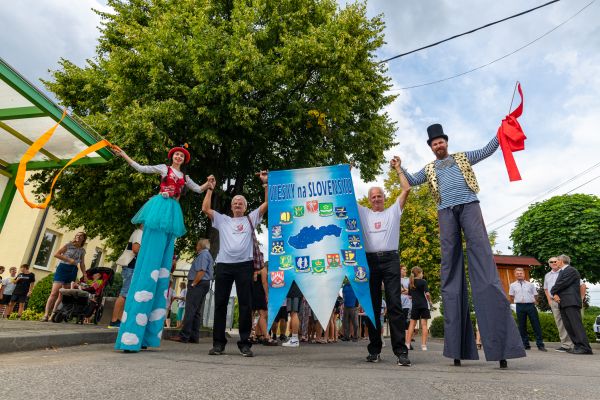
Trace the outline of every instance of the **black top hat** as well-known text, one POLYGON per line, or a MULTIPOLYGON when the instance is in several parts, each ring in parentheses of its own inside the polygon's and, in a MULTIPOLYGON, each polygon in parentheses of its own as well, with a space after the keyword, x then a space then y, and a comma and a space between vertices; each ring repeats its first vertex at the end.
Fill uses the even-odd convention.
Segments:
POLYGON ((427 145, 431 146, 431 142, 435 139, 441 137, 448 141, 448 136, 444 134, 443 129, 441 124, 433 124, 428 127, 427 130, 429 138, 427 141, 427 145))

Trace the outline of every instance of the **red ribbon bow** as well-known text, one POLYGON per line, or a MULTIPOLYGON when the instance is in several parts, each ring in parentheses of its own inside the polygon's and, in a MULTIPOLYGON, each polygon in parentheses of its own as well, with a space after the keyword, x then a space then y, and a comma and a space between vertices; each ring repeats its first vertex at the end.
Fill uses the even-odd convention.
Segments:
POLYGON ((523 95, 520 83, 518 83, 517 87, 521 100, 520 105, 512 112, 503 119, 497 134, 502 151, 510 181, 522 180, 520 174, 512 153, 518 151, 524 150, 524 144, 526 137, 517 119, 523 113, 523 95))

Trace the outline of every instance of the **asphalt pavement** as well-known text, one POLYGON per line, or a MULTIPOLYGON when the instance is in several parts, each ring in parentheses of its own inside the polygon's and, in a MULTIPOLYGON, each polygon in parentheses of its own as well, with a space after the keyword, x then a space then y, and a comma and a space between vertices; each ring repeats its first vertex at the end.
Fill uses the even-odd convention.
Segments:
POLYGON ((111 343, 1 354, 0 370, 3 382, 0 396, 5 399, 78 399, 87 398, 119 400, 186 399, 352 399, 545 399, 600 399, 600 350, 590 356, 578 356, 552 351, 555 346, 548 344, 549 352, 543 353, 536 349, 528 351, 528 357, 509 361, 509 369, 500 371, 497 362, 464 361, 462 367, 454 367, 451 360, 442 357, 442 342, 433 339, 429 344, 429 351, 410 351, 413 367, 398 367, 388 342, 382 353, 383 361, 375 364, 365 362, 366 342, 326 344, 305 344, 298 348, 254 346, 255 358, 245 358, 238 354, 234 336, 222 356, 208 356, 211 338, 202 338, 200 344, 186 344, 164 341, 160 349, 131 354, 113 351, 111 343))

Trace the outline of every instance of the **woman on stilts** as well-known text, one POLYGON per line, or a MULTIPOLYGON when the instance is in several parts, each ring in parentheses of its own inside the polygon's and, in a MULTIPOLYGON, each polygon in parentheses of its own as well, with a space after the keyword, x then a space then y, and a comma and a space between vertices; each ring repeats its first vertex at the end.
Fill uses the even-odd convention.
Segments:
POLYGON ((179 199, 184 186, 197 193, 205 192, 208 182, 200 186, 182 172, 181 167, 190 161, 190 155, 186 147, 174 147, 168 152, 168 157, 171 162, 170 166, 163 164, 148 166, 139 165, 117 146, 112 147, 116 154, 125 159, 138 173, 157 174, 161 176, 160 192, 145 203, 132 220, 132 224, 144 224, 144 230, 130 289, 126 301, 118 336, 115 345, 115 349, 127 352, 135 352, 148 347, 158 347, 161 340, 163 325, 166 314, 167 293, 174 250, 175 239, 186 233, 179 199))

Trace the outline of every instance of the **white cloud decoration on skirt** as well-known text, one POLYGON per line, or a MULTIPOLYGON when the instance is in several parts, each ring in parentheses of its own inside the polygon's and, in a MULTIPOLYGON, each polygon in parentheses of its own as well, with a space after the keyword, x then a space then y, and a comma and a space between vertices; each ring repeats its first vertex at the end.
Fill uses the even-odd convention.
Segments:
POLYGON ((136 345, 139 343, 139 339, 136 334, 131 333, 127 332, 123 334, 121 338, 121 342, 126 345, 136 345))
POLYGON ((161 268, 159 272, 159 278, 168 278, 170 276, 170 272, 169 270, 165 268, 161 268))
POLYGON ((166 313, 166 310, 163 308, 159 308, 161 309, 156 309, 151 312, 149 320, 152 321, 157 321, 164 317, 166 313))
POLYGON ((146 326, 148 319, 147 315, 142 313, 138 313, 136 316, 136 323, 141 326, 146 326))
POLYGON ((145 302, 149 301, 153 299, 153 293, 152 293, 148 291, 139 291, 135 293, 134 297, 135 301, 140 302, 145 302))
POLYGON ((150 275, 151 278, 156 282, 157 282, 159 275, 159 270, 153 270, 150 275))
POLYGON ((125 323, 127 319, 127 312, 124 311, 122 314, 121 321, 121 323, 125 323))

